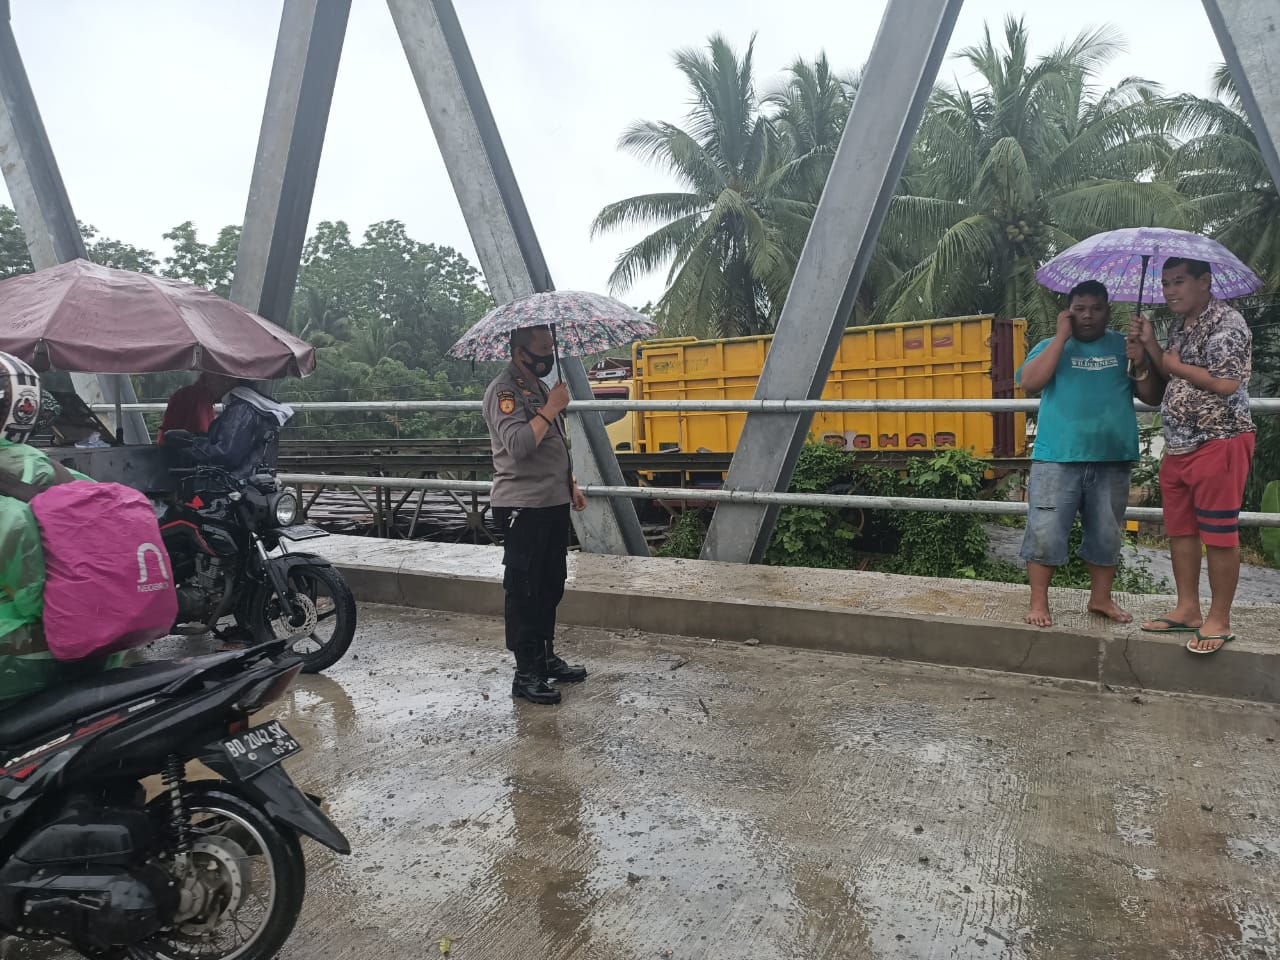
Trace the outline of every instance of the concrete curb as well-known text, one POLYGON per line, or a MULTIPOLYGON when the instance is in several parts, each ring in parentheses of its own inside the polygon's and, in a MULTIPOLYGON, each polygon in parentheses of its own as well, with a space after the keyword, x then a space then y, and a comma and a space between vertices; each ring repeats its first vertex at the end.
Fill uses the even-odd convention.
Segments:
MULTIPOLYGON (((1148 635, 1110 636, 953 617, 829 607, 810 604, 621 593, 575 586, 571 579, 559 611, 561 623, 621 631, 630 630, 681 636, 707 636, 707 625, 714 624, 716 640, 742 641, 753 638, 768 644, 958 666, 1280 704, 1280 651, 1236 641, 1211 658, 1195 657, 1184 649, 1185 640, 1148 635)), ((495 577, 473 577, 407 567, 335 560, 358 600, 494 617, 502 616, 504 601, 501 581, 495 577)))

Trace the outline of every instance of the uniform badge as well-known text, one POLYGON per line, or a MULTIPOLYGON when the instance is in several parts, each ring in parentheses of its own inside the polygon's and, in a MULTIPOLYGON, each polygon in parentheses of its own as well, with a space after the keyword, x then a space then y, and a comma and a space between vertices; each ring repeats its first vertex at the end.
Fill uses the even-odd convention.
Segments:
POLYGON ((516 406, 516 401, 513 393, 504 391, 498 394, 498 408, 502 414, 507 415, 514 413, 516 406))

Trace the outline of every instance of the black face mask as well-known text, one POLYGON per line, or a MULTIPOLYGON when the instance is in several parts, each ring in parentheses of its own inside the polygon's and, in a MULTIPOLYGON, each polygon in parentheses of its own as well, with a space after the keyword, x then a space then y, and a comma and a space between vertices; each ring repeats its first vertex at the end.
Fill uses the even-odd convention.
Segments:
POLYGON ((530 360, 529 365, 532 372, 537 376, 541 378, 545 377, 550 374, 555 364, 555 358, 554 354, 534 354, 530 351, 526 349, 526 354, 530 360))

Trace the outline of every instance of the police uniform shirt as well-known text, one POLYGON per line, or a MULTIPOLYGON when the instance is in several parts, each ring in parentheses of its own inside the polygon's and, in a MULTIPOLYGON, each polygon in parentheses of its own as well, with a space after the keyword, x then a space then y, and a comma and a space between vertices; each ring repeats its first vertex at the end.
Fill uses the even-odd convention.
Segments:
POLYGON ((494 479, 490 499, 494 507, 533 508, 559 506, 569 503, 572 497, 570 457, 561 422, 552 422, 541 443, 537 443, 532 424, 547 401, 547 391, 539 379, 524 374, 511 363, 505 371, 490 383, 484 396, 483 413, 491 439, 494 470, 494 479))

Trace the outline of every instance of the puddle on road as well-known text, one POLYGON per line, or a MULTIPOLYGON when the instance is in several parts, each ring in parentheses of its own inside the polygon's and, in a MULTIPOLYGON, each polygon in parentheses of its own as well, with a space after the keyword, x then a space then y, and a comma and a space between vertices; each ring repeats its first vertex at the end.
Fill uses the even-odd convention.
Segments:
POLYGON ((1227 837, 1227 853, 1232 859, 1260 865, 1264 863, 1275 864, 1280 858, 1280 837, 1253 835, 1246 837, 1227 837))
MULTIPOLYGON (((871 701, 839 703, 821 723, 826 749, 836 752, 848 772, 843 781, 821 787, 834 795, 826 811, 848 821, 849 829, 859 835, 841 845, 858 922, 848 933, 865 945, 867 955, 906 958, 937 956, 1018 960, 1033 955, 1030 896, 1018 878, 1031 867, 1017 841, 1008 815, 991 812, 1019 808, 1026 802, 1027 783, 1015 766, 1010 746, 957 721, 955 715, 912 700, 878 697, 871 701), (877 770, 866 779, 896 781, 899 789, 890 797, 868 796, 863 780, 867 770, 877 770)), ((825 897, 805 904, 815 929, 840 923, 825 897)), ((830 890, 834 867, 815 871, 819 889, 830 890)))
POLYGON ((1115 833, 1125 843, 1137 846, 1156 846, 1155 823, 1163 813, 1166 805, 1166 797, 1162 792, 1146 784, 1128 784, 1119 788, 1113 802, 1115 833))

